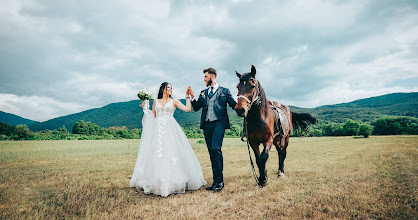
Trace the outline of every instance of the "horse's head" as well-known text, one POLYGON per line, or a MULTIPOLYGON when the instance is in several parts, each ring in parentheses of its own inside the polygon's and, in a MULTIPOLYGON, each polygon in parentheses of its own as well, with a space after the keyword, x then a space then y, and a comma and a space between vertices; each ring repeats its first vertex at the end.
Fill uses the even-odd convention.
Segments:
POLYGON ((238 96, 237 105, 235 106, 235 110, 238 116, 243 117, 247 115, 249 110, 250 110, 251 106, 259 96, 259 91, 258 82, 255 75, 256 75, 256 69, 252 64, 251 71, 252 72, 241 74, 236 71, 235 71, 237 76, 239 79, 239 83, 237 86, 238 92, 238 96))

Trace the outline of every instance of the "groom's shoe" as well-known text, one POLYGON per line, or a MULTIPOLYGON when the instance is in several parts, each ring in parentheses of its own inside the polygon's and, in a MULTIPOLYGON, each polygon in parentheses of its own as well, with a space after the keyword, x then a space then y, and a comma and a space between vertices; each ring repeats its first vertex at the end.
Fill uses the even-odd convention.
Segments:
POLYGON ((216 184, 215 182, 213 183, 211 183, 213 184, 205 188, 207 190, 214 190, 214 188, 216 184))
POLYGON ((215 185, 213 189, 215 192, 220 192, 224 187, 224 182, 222 182, 215 184, 215 185))

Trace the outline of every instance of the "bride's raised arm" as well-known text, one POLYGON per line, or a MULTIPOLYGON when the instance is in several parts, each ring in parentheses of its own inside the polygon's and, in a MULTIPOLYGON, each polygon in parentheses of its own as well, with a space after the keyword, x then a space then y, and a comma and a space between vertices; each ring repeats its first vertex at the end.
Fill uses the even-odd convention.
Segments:
POLYGON ((186 105, 185 105, 180 101, 176 99, 174 99, 174 107, 181 109, 182 111, 189 112, 191 111, 191 104, 190 97, 187 97, 186 100, 186 105))
POLYGON ((186 91, 186 105, 185 105, 178 100, 176 99, 172 100, 174 101, 174 107, 181 109, 182 111, 189 112, 191 111, 191 103, 189 95, 190 94, 189 91, 189 87, 186 91))

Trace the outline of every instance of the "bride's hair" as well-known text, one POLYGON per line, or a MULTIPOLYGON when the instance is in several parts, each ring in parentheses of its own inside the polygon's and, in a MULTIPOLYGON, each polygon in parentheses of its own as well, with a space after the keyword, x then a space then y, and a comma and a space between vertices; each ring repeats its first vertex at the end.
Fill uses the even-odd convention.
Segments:
MULTIPOLYGON (((160 86, 158 95, 158 99, 162 99, 163 97, 163 93, 165 89, 166 89, 168 85, 172 85, 171 84, 167 82, 163 82, 160 86)), ((170 94, 169 96, 171 98, 172 98, 170 94)))

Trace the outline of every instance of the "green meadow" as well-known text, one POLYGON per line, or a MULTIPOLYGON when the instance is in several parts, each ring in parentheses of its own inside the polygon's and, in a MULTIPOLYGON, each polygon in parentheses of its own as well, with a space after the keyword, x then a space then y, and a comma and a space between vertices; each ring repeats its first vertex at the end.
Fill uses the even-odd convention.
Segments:
MULTIPOLYGON (((235 138, 225 139, 223 148, 224 162, 225 189, 221 193, 206 192, 203 187, 197 191, 189 191, 184 194, 171 195, 166 198, 149 195, 128 186, 136 159, 140 140, 93 140, 41 141, 0 141, 0 219, 129 219, 133 218, 146 219, 160 218, 175 219, 273 219, 281 218, 296 219, 306 218, 337 219, 417 219, 418 156, 418 136, 371 136, 370 138, 352 137, 325 137, 291 138, 285 163, 286 177, 277 178, 278 161, 276 149, 271 151, 267 166, 270 182, 265 188, 258 188, 252 175, 246 144, 235 138)), ((205 178, 210 184, 212 176, 209 157, 204 143, 198 143, 199 139, 189 139, 201 164, 205 178)))

